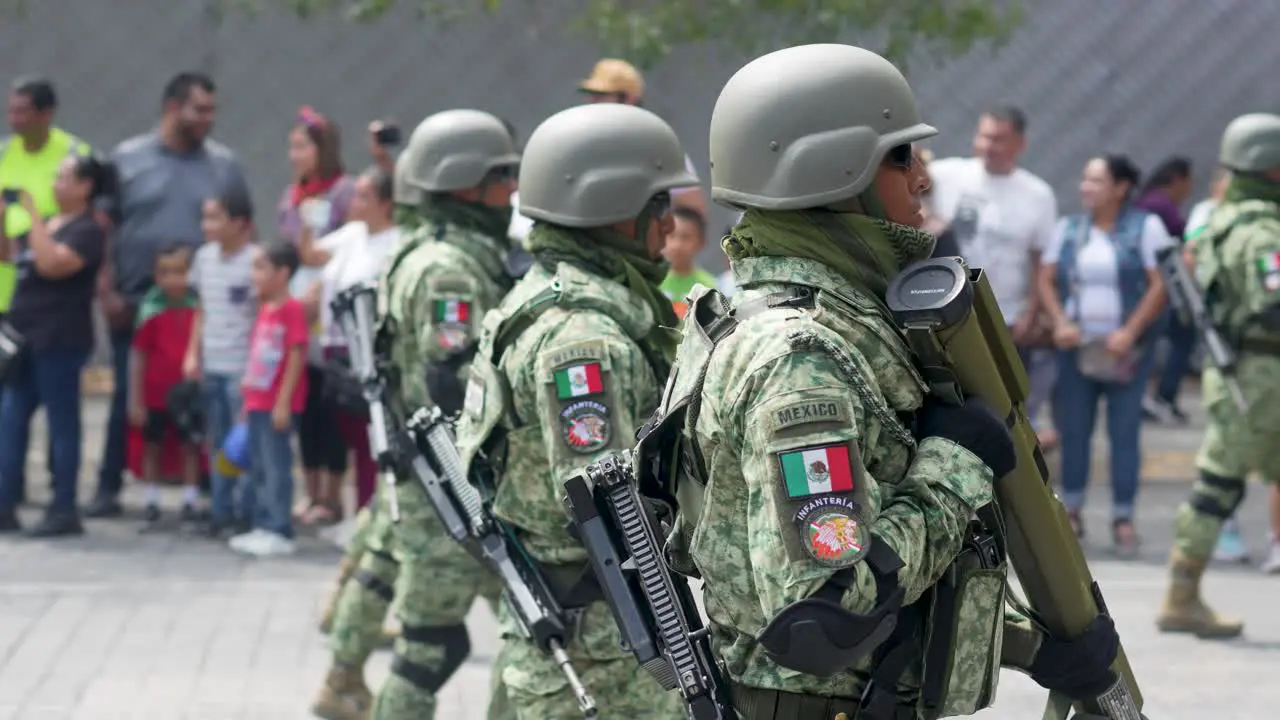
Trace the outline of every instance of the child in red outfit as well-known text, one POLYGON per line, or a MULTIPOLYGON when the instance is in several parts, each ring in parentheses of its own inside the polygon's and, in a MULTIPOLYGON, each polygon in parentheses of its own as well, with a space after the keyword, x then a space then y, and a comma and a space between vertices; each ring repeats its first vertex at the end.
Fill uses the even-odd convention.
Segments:
POLYGON ((196 507, 200 474, 200 447, 183 436, 168 411, 169 393, 183 379, 182 364, 194 325, 197 300, 187 281, 191 252, 185 247, 175 246, 163 249, 156 255, 155 284, 141 302, 132 347, 131 376, 129 384, 129 417, 131 424, 140 429, 143 437, 142 478, 146 485, 146 520, 149 527, 158 521, 160 458, 168 443, 181 443, 182 477, 184 492, 181 516, 183 522, 198 522, 199 513, 196 507))
POLYGON ((259 311, 251 336, 248 364, 242 380, 243 410, 248 422, 251 454, 251 475, 256 489, 257 513, 253 531, 230 538, 229 545, 234 550, 257 556, 293 554, 294 549, 291 509, 293 493, 291 434, 297 418, 304 408, 308 388, 305 367, 309 328, 303 304, 289 294, 289 280, 300 264, 297 250, 291 244, 278 243, 256 249, 251 276, 259 297, 259 311))

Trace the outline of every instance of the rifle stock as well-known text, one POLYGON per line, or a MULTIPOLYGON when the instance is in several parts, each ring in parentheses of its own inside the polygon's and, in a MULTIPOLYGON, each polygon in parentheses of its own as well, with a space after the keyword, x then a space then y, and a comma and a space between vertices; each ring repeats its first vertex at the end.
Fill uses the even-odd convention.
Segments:
POLYGON ((686 578, 669 570, 662 555, 661 526, 647 502, 640 496, 629 453, 609 455, 565 481, 565 502, 628 648, 646 672, 666 689, 680 692, 689 720, 725 720, 736 717, 728 698, 728 686, 722 677, 711 649, 708 629, 704 628, 686 578))
MULTIPOLYGON (((1063 506, 1052 492, 1048 468, 1025 409, 1029 381, 983 270, 969 268, 958 258, 937 258, 912 264, 895 279, 887 292, 887 303, 921 365, 922 374, 936 395, 960 404, 967 395, 979 396, 1006 418, 1016 449, 1018 463, 1014 471, 995 481, 995 499, 1007 527, 1008 553, 1034 617, 1052 637, 1077 639, 1100 612, 1107 612, 1100 590, 1093 579, 1063 506)), ((1122 646, 1112 667, 1118 677, 1116 685, 1101 696, 1077 703, 1078 709, 1116 720, 1139 720, 1143 700, 1122 646)), ((1071 703, 1052 695, 1045 717, 1064 720, 1071 703)))
POLYGON ((568 681, 584 718, 594 718, 598 714, 595 702, 579 678, 564 647, 570 638, 566 613, 535 563, 524 550, 511 527, 493 514, 490 506, 468 480, 448 422, 439 408, 429 411, 420 408, 405 426, 417 450, 410 466, 452 538, 497 575, 503 586, 504 597, 523 634, 554 659, 568 681))
POLYGON ((1157 251, 1158 266, 1164 282, 1166 293, 1175 312, 1183 323, 1194 327, 1202 336, 1206 353, 1211 363, 1220 371, 1233 402, 1242 414, 1248 411, 1248 403, 1234 375, 1237 358, 1235 351, 1213 324, 1207 305, 1200 288, 1183 260, 1181 248, 1174 246, 1157 251))
POLYGON ((385 400, 386 384, 375 349, 375 336, 377 293, 375 285, 362 283, 340 292, 330 303, 330 307, 347 343, 352 373, 360 385, 362 394, 369 410, 368 432, 371 455, 378 464, 381 477, 388 500, 389 513, 393 522, 399 522, 400 516, 394 472, 396 461, 388 428, 387 404, 385 400))

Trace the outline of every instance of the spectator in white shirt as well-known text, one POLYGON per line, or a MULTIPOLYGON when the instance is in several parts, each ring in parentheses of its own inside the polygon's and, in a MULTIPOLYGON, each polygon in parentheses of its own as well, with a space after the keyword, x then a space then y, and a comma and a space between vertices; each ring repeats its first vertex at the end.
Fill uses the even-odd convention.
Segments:
MULTIPOLYGON (((345 365, 346 343, 332 316, 330 302, 336 294, 349 287, 376 279, 382 268, 384 260, 398 242, 400 230, 394 221, 393 177, 376 165, 363 173, 355 180, 348 216, 352 221, 320 241, 317 248, 305 241, 300 246, 307 256, 306 262, 322 267, 319 278, 308 291, 304 300, 310 319, 317 320, 326 378, 324 382, 332 410, 332 418, 345 443, 353 452, 356 469, 357 507, 364 507, 372 498, 376 485, 377 468, 371 455, 366 430, 367 418, 355 397, 345 397, 337 391, 344 384, 333 376, 336 366, 345 365)), ((334 519, 341 516, 341 493, 337 482, 330 480, 319 489, 319 503, 334 519)))
POLYGON ((1173 242, 1159 217, 1131 206, 1130 197, 1140 180, 1137 168, 1124 156, 1106 155, 1088 161, 1079 188, 1086 212, 1065 218, 1059 225, 1054 244, 1046 251, 1038 283, 1048 312, 1053 317, 1058 355, 1058 376, 1054 394, 1054 412, 1062 439, 1062 499, 1077 534, 1084 535, 1081 517, 1090 466, 1092 440, 1099 402, 1105 397, 1113 511, 1112 536, 1117 552, 1126 557, 1136 556, 1139 542, 1132 522, 1139 478, 1142 401, 1153 364, 1152 341, 1159 335, 1165 296, 1155 254, 1173 242))
POLYGON ((1026 369, 1031 383, 1027 409, 1045 445, 1057 443, 1052 431, 1040 423, 1041 409, 1053 385, 1053 355, 1047 319, 1042 317, 1036 275, 1041 255, 1051 242, 1057 217, 1057 205, 1052 189, 1042 179, 1017 165, 1026 145, 1026 116, 1014 106, 991 109, 980 117, 974 141, 974 158, 942 158, 927 164, 932 186, 928 208, 934 229, 973 266, 984 269, 1026 369))

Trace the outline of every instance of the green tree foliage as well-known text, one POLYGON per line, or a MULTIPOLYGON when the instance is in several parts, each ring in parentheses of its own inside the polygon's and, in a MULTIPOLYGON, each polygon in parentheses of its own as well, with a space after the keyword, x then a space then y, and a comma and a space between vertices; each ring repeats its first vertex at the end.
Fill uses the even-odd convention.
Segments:
MULTIPOLYGON (((755 54, 792 44, 811 42, 855 41, 879 51, 903 67, 909 55, 920 52, 937 58, 964 54, 982 43, 1003 41, 1023 18, 1021 0, 575 0, 574 29, 594 37, 608 54, 624 57, 642 67, 649 67, 681 45, 708 43, 746 54, 755 54)), ((399 5, 413 8, 425 18, 440 22, 458 21, 500 10, 504 0, 207 0, 249 9, 276 1, 303 19, 340 11, 353 21, 373 21, 399 5)), ((508 0, 520 4, 566 3, 571 0, 508 0)))

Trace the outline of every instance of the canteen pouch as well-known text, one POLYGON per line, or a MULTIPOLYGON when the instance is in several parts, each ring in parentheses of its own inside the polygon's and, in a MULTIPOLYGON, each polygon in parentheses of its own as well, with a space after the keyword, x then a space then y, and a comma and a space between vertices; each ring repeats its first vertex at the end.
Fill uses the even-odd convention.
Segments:
POLYGON ((989 706, 994 699, 999 675, 1007 581, 1007 564, 996 538, 975 522, 959 555, 932 590, 932 602, 928 620, 920 705, 921 717, 931 720, 943 717, 969 715, 989 706))
POLYGON ((16 375, 24 358, 26 349, 26 341, 24 336, 6 320, 0 318, 0 385, 7 383, 16 375))

